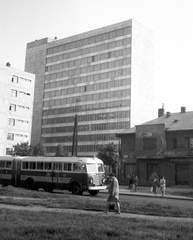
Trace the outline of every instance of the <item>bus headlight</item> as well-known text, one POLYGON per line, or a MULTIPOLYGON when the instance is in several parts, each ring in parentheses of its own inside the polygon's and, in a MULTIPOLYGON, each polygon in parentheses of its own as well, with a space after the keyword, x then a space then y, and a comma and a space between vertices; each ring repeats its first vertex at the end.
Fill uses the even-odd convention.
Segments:
POLYGON ((90 179, 89 182, 90 183, 92 184, 93 183, 93 179, 90 179))

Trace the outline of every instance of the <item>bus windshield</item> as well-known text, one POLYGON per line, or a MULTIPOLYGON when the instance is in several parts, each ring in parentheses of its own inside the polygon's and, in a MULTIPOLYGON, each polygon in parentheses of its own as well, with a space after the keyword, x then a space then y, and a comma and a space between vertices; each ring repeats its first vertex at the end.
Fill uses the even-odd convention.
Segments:
POLYGON ((90 173, 97 173, 98 172, 97 165, 96 163, 89 163, 85 164, 87 165, 87 172, 90 173))

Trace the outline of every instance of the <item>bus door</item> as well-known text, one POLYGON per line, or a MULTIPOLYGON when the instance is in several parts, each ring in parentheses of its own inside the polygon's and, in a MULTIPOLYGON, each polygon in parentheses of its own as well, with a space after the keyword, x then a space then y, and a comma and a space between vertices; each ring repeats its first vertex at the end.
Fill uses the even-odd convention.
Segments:
POLYGON ((53 184, 54 184, 56 189, 60 189, 61 187, 62 182, 61 180, 62 164, 63 163, 55 162, 57 163, 53 163, 53 175, 52 173, 53 179, 53 184))
POLYGON ((12 167, 12 185, 16 187, 18 187, 20 182, 21 170, 21 160, 19 159, 14 159, 12 163, 13 164, 12 167))

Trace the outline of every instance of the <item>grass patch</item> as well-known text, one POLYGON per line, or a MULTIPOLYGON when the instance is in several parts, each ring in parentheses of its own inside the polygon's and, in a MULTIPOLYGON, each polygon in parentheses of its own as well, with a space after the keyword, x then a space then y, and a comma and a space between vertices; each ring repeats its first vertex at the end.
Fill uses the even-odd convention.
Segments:
POLYGON ((102 216, 98 215, 94 217, 89 215, 82 215, 59 213, 33 212, 22 211, 8 210, 0 210, 0 239, 3 240, 18 240, 16 239, 22 240, 41 239, 54 240, 58 239, 77 240, 83 239, 88 240, 101 239, 105 240, 114 239, 112 240, 118 239, 125 240, 132 239, 157 240, 161 239, 168 240, 178 239, 182 240, 189 239, 193 239, 193 232, 191 224, 181 222, 177 223, 165 221, 155 221, 135 219, 127 219, 110 216, 102 216))
MULTIPOLYGON (((70 209, 78 209, 91 210, 104 211, 106 207, 106 203, 107 195, 103 195, 103 197, 99 195, 94 197, 87 195, 79 196, 75 196, 70 193, 66 192, 61 194, 57 193, 50 193, 38 191, 32 191, 20 188, 16 188, 8 186, 0 189, 0 195, 4 195, 10 198, 1 198, 0 201, 1 204, 6 204, 28 206, 42 206, 47 208, 70 209)), ((136 201, 132 196, 127 198, 121 199, 121 211, 126 213, 130 213, 152 215, 156 215, 174 217, 188 217, 193 218, 193 210, 191 206, 188 207, 184 204, 180 204, 176 205, 170 204, 169 200, 167 201, 153 202, 150 197, 148 202, 141 200, 136 201)))

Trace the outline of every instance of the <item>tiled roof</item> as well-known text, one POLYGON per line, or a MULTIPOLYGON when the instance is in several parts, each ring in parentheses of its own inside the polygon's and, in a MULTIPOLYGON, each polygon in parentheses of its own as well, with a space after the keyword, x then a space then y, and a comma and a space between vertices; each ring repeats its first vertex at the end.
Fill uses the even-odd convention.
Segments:
MULTIPOLYGON (((193 130, 193 111, 189 112, 181 113, 174 113, 164 114, 164 115, 160 117, 142 124, 140 125, 144 125, 161 124, 165 124, 165 127, 167 131, 171 131, 188 130, 193 130)), ((116 135, 129 134, 135 133, 136 129, 135 127, 128 129, 116 135)))

